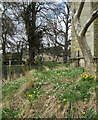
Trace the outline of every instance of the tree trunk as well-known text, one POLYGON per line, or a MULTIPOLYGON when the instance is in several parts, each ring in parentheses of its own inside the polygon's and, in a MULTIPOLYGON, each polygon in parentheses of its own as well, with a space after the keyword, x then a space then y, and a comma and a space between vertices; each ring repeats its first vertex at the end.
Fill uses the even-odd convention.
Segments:
POLYGON ((35 56, 34 51, 34 47, 32 42, 29 42, 29 64, 32 65, 34 64, 34 58, 35 56))
POLYGON ((63 62, 66 63, 67 63, 68 50, 68 47, 66 43, 65 46, 63 56, 63 62))
POLYGON ((63 59, 64 63, 67 63, 68 51, 68 41, 69 43, 68 38, 68 14, 67 16, 66 29, 65 40, 64 53, 63 59))
POLYGON ((35 26, 36 22, 36 13, 35 9, 36 3, 34 2, 32 2, 32 7, 31 5, 32 9, 31 8, 32 12, 31 10, 32 16, 32 21, 30 22, 29 33, 30 31, 29 38, 30 36, 29 43, 29 61, 30 65, 33 65, 34 64, 35 50, 35 42, 36 44, 35 38, 35 34, 36 24, 35 26))
POLYGON ((90 74, 94 75, 95 71, 93 70, 95 70, 93 57, 92 56, 91 51, 88 45, 86 40, 86 36, 81 36, 81 39, 80 37, 76 37, 78 38, 78 42, 83 55, 85 63, 85 67, 86 73, 90 73, 90 74))
POLYGON ((20 56, 21 64, 22 62, 23 52, 23 48, 21 48, 20 56))
POLYGON ((6 40, 6 34, 3 34, 2 33, 2 40, 3 38, 2 48, 3 52, 2 57, 3 58, 2 63, 2 74, 4 79, 6 80, 7 78, 7 72, 6 59, 6 50, 5 52, 6 40), (4 35, 5 35, 4 37, 3 35, 4 35))
POLYGON ((94 65, 94 61, 92 56, 91 51, 87 43, 86 36, 84 35, 79 35, 80 32, 82 28, 80 24, 78 19, 76 17, 73 22, 74 23, 73 27, 74 25, 74 28, 78 41, 80 48, 84 58, 85 66, 85 72, 91 74, 89 75, 94 75, 95 73, 95 72, 94 69, 95 71, 94 65))
POLYGON ((80 17, 84 6, 85 0, 81 0, 77 9, 78 10, 75 10, 75 6, 73 2, 72 5, 72 20, 74 21, 72 21, 74 28, 74 30, 76 34, 80 48, 82 52, 84 59, 85 63, 85 67, 86 73, 90 73, 89 74, 94 76, 95 74, 95 70, 94 61, 92 56, 91 51, 87 43, 85 34, 86 34, 88 28, 91 24, 98 16, 98 8, 95 12, 94 10, 93 12, 84 25, 81 26, 80 23, 80 17))
POLYGON ((36 23, 36 9, 35 11, 36 2, 32 2, 29 6, 28 4, 29 9, 29 13, 27 10, 27 13, 24 9, 24 13, 26 13, 25 16, 27 16, 23 18, 25 22, 26 32, 28 37, 29 49, 29 65, 33 65, 34 64, 35 50, 35 42, 36 44, 35 37, 36 23))

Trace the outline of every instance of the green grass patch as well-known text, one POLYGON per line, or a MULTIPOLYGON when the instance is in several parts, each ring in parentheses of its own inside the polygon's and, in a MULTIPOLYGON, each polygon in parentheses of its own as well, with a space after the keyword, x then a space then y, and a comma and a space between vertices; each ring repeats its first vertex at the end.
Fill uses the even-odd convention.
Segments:
MULTIPOLYGON (((61 105, 63 109, 65 105, 66 107, 67 102, 70 103, 70 101, 77 102, 80 100, 83 101, 86 99, 89 101, 91 94, 89 91, 93 92, 93 88, 94 90, 96 87, 96 83, 95 78, 88 75, 82 75, 81 77, 81 73, 84 74, 84 68, 80 67, 76 69, 77 68, 67 66, 67 69, 65 66, 67 65, 63 64, 59 64, 52 62, 54 63, 49 62, 45 62, 37 66, 38 65, 31 67, 37 70, 32 73, 32 80, 34 77, 34 82, 35 86, 29 89, 24 91, 22 98, 25 100, 27 99, 28 100, 31 102, 38 101, 38 99, 41 95, 45 95, 46 94, 44 90, 45 88, 47 92, 49 88, 47 87, 49 86, 53 88, 47 95, 48 96, 56 95, 57 100, 61 101, 61 105), (50 70, 46 70, 44 66, 48 67, 49 69, 50 70), (60 69, 63 67, 65 67, 64 69, 60 69), (63 100, 66 99, 65 101, 63 100)), ((3 91, 2 93, 4 98, 6 96, 10 96, 9 100, 10 99, 13 99, 15 92, 19 91, 19 90, 21 86, 22 85, 27 82, 24 78, 22 82, 18 79, 17 78, 14 82, 10 82, 2 87, 3 91)), ((11 115, 11 107, 10 109, 4 108, 4 109, 10 118, 13 118, 18 115, 17 111, 11 115)), ((4 112, 3 114, 3 118, 7 117, 6 116, 4 112)), ((71 116, 71 112, 68 116, 69 119, 71 116)), ((56 118, 55 113, 52 117, 55 118, 56 118)), ((88 117, 90 112, 88 110, 88 116, 85 117, 88 117)), ((93 112, 91 118, 94 117, 93 112)), ((36 117, 38 117, 38 115, 36 112, 36 117)), ((51 119, 50 115, 46 117, 50 117, 51 119)), ((18 68, 17 69, 18 71, 18 68)))

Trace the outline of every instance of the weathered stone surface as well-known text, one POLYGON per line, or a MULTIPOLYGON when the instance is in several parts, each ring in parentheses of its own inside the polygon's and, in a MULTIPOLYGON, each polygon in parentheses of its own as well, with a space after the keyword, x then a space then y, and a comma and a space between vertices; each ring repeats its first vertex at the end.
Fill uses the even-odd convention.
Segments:
MULTIPOLYGON (((90 26, 87 31, 86 34, 86 39, 89 46, 91 50, 92 55, 96 57, 98 57, 98 19, 96 19, 90 26)), ((98 8, 98 3, 85 2, 83 10, 81 14, 80 19, 81 26, 83 26, 91 15, 92 12, 98 8)), ((82 54, 82 53, 79 46, 76 35, 75 36, 75 32, 72 24, 71 34, 72 34, 71 49, 71 58, 76 58, 78 54, 78 50, 79 52, 79 57, 83 57, 82 54)), ((84 60, 82 60, 84 59, 80 60, 80 65, 83 66, 84 66, 84 60)), ((75 3, 75 7, 77 8, 78 4, 79 3, 75 3)))
POLYGON ((98 57, 98 18, 97 18, 94 23, 94 53, 95 57, 98 57))

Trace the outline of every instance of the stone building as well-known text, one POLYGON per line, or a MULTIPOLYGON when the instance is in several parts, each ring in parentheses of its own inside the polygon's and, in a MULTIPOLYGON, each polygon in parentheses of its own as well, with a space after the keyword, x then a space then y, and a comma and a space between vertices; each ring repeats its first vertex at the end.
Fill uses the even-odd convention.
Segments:
MULTIPOLYGON (((89 27, 86 33, 86 39, 89 46, 91 50, 91 52, 93 56, 95 63, 98 59, 98 17, 89 27)), ((74 32, 73 25, 71 31, 72 36, 71 45, 71 54, 72 64, 75 66, 80 66, 78 65, 84 66, 84 61, 81 50, 80 49, 77 39, 76 35, 75 34, 75 30, 74 32)), ((80 20, 81 26, 83 26, 91 15, 91 14, 94 10, 98 9, 98 2, 92 2, 94 3, 89 2, 85 2, 83 10, 81 14, 80 20)), ((75 5, 76 9, 78 6, 78 5, 76 2, 75 5)))

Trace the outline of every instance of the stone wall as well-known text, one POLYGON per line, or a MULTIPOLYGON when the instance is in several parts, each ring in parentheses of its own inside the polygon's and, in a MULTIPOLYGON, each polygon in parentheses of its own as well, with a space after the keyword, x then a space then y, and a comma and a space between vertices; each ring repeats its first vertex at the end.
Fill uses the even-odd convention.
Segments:
POLYGON ((54 56, 50 55, 52 54, 48 55, 44 53, 39 55, 40 56, 44 59, 42 60, 49 61, 62 62, 63 64, 63 57, 59 57, 59 55, 57 59, 57 56, 54 56))

